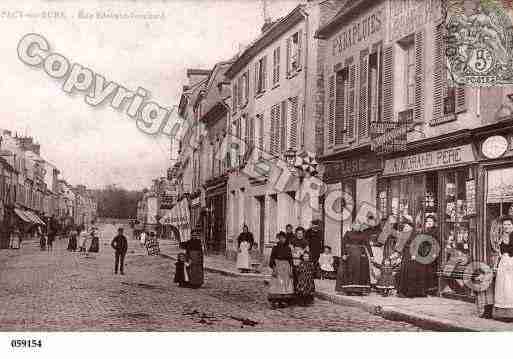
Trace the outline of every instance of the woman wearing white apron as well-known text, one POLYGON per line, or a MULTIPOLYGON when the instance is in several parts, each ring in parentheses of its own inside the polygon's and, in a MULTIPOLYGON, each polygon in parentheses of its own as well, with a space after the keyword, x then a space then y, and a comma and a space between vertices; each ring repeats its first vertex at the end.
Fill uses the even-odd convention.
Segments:
POLYGON ((239 235, 238 240, 237 268, 244 273, 249 272, 250 268, 250 256, 249 252, 254 244, 254 239, 252 234, 249 230, 248 226, 244 224, 243 228, 243 232, 239 235))
POLYGON ((501 256, 498 266, 495 287, 495 300, 493 317, 497 319, 513 319, 513 219, 508 217, 503 220, 503 227, 504 235, 500 244, 500 252, 501 256))

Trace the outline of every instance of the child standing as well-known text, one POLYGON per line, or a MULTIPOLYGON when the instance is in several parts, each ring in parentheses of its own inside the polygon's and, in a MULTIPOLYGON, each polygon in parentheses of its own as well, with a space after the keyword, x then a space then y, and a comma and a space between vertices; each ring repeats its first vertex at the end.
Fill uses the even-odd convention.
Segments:
POLYGON ((378 292, 380 292, 383 297, 390 296, 391 292, 395 290, 395 281, 394 272, 398 267, 398 265, 393 263, 390 258, 385 258, 381 264, 375 262, 373 263, 376 268, 380 269, 380 276, 376 285, 378 292))
POLYGON ((320 254, 319 260, 319 264, 321 271, 321 279, 336 279, 336 273, 333 265, 334 261, 333 256, 331 253, 331 247, 327 246, 324 247, 324 252, 320 254))
POLYGON ((186 287, 189 283, 189 276, 188 272, 190 264, 186 259, 185 254, 181 253, 179 254, 178 255, 178 259, 176 263, 175 264, 176 269, 175 270, 174 283, 178 283, 179 287, 186 287))
POLYGON ((310 260, 310 256, 309 252, 304 252, 301 258, 301 262, 297 267, 297 279, 296 294, 296 298, 299 304, 304 306, 308 305, 312 303, 314 299, 315 285, 314 279, 315 273, 315 268, 314 264, 310 260))

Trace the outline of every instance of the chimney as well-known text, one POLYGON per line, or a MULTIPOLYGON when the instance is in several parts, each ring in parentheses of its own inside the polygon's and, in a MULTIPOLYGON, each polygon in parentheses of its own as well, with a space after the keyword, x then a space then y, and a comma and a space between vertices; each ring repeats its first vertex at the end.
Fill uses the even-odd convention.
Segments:
POLYGON ((262 25, 261 30, 262 34, 263 34, 272 27, 273 23, 271 19, 267 17, 268 18, 265 18, 263 26, 262 25))

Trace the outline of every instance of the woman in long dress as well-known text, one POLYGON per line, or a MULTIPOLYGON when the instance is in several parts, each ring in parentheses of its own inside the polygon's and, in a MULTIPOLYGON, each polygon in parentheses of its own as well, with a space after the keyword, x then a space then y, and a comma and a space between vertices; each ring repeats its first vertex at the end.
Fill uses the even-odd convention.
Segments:
POLYGON ((201 236, 201 229, 197 227, 192 231, 191 235, 191 239, 185 244, 186 252, 186 256, 190 264, 189 267, 189 272, 190 276, 189 281, 189 286, 192 288, 198 288, 202 286, 204 282, 203 254, 203 248, 200 236, 201 236))
POLYGON ((254 244, 254 238, 247 225, 244 224, 242 233, 238 236, 238 241, 237 267, 241 272, 246 273, 250 271, 250 256, 249 252, 252 248, 254 244))
POLYGON ((96 226, 94 221, 92 221, 91 224, 90 234, 91 238, 91 244, 89 250, 89 252, 94 253, 98 253, 99 251, 99 231, 97 227, 96 226))
POLYGON ((337 284, 336 289, 348 295, 367 295, 370 291, 370 261, 374 261, 373 253, 370 244, 368 236, 363 232, 360 224, 354 223, 351 231, 346 232, 342 240, 342 262, 343 269, 337 273, 337 284))
POLYGON ((513 219, 509 217, 502 220, 503 226, 503 230, 506 235, 502 237, 502 240, 499 246, 500 252, 500 256, 495 283, 495 300, 493 312, 493 317, 497 319, 513 320, 513 219))
POLYGON ((286 234, 282 231, 277 234, 278 243, 272 248, 269 264, 273 271, 268 294, 268 299, 273 308, 280 307, 284 307, 290 303, 294 298, 294 288, 292 276, 292 252, 290 247, 286 242, 286 234))
POLYGON ((420 256, 419 249, 415 250, 417 243, 415 242, 416 236, 413 221, 407 219, 403 224, 403 233, 408 234, 408 239, 406 240, 402 249, 402 260, 399 275, 397 292, 400 297, 406 297, 410 298, 417 297, 426 297, 430 281, 429 275, 430 273, 430 269, 429 265, 423 263, 416 258, 420 256))
POLYGON ((77 231, 73 226, 69 232, 69 240, 67 250, 70 251, 75 251, 77 248, 77 235, 78 235, 77 231))

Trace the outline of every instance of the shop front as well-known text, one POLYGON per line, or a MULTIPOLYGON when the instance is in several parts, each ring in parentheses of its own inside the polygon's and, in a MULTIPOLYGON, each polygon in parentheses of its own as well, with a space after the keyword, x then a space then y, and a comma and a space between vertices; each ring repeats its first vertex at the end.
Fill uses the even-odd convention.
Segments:
POLYGON ((227 186, 228 176, 221 176, 206 182, 206 208, 207 212, 206 231, 206 240, 207 252, 215 254, 224 254, 226 250, 226 230, 227 186))
POLYGON ((483 204, 479 209, 483 215, 480 221, 480 235, 483 239, 483 243, 478 249, 476 256, 477 262, 485 264, 488 269, 496 269, 500 258, 499 245, 505 234, 502 227, 502 219, 507 218, 513 218, 513 124, 507 125, 503 123, 481 129, 476 135, 476 142, 479 148, 480 161, 477 173, 482 185, 478 192, 478 202, 483 204))
POLYGON ((378 175, 382 170, 382 161, 375 153, 360 150, 347 153, 342 156, 334 156, 326 157, 321 160, 325 167, 323 179, 327 187, 322 201, 323 211, 323 225, 325 236, 325 245, 329 245, 332 249, 333 255, 341 255, 341 239, 355 221, 365 222, 370 212, 377 220, 377 191, 378 175), (339 197, 339 200, 334 197, 339 197))
POLYGON ((378 207, 383 216, 409 217, 414 221, 416 233, 430 232, 435 235, 440 246, 438 255, 439 293, 445 296, 471 300, 473 296, 472 288, 468 285, 467 268, 476 256, 481 241, 478 235, 478 214, 476 202, 478 184, 476 179, 477 159, 472 143, 464 143, 457 146, 445 147, 422 152, 412 153, 399 157, 385 159, 383 174, 378 182, 378 207), (433 219, 435 228, 426 228, 427 218, 433 219))

